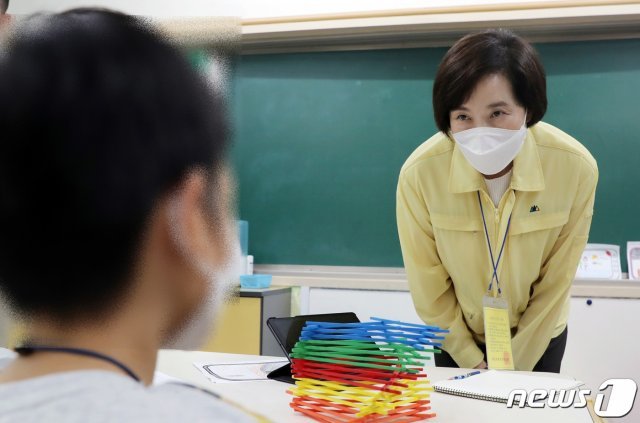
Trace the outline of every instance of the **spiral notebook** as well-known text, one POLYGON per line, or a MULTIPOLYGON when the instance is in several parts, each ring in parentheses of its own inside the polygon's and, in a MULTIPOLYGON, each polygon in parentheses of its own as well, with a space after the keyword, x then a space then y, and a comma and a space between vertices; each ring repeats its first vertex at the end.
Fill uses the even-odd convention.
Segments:
POLYGON ((457 380, 444 380, 432 384, 435 391, 443 393, 476 399, 498 402, 507 403, 510 392, 516 389, 523 389, 529 392, 535 389, 554 390, 564 389, 569 390, 578 388, 584 383, 573 379, 539 376, 535 376, 523 373, 490 370, 480 374, 457 380))

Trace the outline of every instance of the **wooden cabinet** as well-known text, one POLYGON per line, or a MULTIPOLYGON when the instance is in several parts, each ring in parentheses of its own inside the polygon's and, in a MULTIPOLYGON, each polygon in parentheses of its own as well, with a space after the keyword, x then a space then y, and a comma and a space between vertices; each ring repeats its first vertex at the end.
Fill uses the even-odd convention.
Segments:
POLYGON ((228 303, 217 320, 213 336, 201 350, 207 351, 246 354, 280 356, 284 355, 273 336, 266 325, 266 320, 270 317, 289 317, 291 312, 291 287, 274 287, 266 289, 241 289, 239 297, 228 303))

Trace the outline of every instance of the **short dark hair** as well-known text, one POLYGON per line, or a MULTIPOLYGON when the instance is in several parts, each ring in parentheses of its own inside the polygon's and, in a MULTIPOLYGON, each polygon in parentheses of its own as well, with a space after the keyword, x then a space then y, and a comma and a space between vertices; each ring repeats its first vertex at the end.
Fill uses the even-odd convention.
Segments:
POLYGON ((93 9, 76 9, 64 13, 33 16, 11 37, 0 64, 0 288, 16 311, 29 315, 39 314, 62 320, 73 319, 111 310, 115 301, 126 292, 153 209, 191 170, 201 169, 208 175, 215 175, 223 161, 227 142, 225 118, 221 102, 202 75, 192 67, 183 53, 172 46, 140 20, 120 13, 93 9))
POLYGON ((9 0, 0 0, 0 13, 4 13, 7 11, 9 4, 9 0))
POLYGON ((528 42, 510 31, 502 29, 493 29, 467 35, 458 41, 448 50, 438 68, 433 87, 433 104, 435 121, 439 130, 446 134, 450 131, 450 112, 464 103, 468 99, 476 85, 483 77, 493 74, 502 74, 510 81, 514 95, 519 104, 527 109, 527 126, 532 126, 541 120, 547 110, 546 78, 544 69, 536 51, 528 42))

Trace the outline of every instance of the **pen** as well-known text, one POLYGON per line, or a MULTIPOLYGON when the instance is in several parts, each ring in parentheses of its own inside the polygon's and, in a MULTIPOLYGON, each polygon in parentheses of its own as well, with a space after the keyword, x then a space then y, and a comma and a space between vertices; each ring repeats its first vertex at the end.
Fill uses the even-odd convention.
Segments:
POLYGON ((460 375, 449 378, 449 380, 453 380, 462 379, 475 375, 479 374, 482 372, 480 371, 474 371, 467 374, 461 375, 460 375))

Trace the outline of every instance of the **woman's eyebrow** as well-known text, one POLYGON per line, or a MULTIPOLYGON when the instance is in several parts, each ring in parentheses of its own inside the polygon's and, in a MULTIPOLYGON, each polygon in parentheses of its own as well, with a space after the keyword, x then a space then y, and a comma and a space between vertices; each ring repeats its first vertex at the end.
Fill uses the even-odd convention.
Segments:
POLYGON ((508 106, 510 105, 507 102, 503 101, 497 101, 499 102, 495 102, 488 105, 487 108, 501 107, 508 106))

